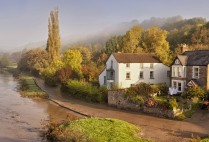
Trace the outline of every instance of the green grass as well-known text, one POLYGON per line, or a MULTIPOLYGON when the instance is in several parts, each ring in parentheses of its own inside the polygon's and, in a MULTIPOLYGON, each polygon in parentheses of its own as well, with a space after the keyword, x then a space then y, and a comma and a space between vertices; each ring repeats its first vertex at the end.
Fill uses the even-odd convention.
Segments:
POLYGON ((198 103, 194 103, 193 105, 192 103, 192 109, 188 111, 186 111, 179 115, 174 118, 178 120, 183 120, 189 118, 193 117, 192 116, 198 108, 198 103))
POLYGON ((209 137, 207 138, 205 138, 201 139, 201 142, 209 142, 209 137))
POLYGON ((37 97, 43 98, 47 97, 46 93, 39 88, 36 84, 33 78, 34 77, 26 76, 20 76, 20 82, 21 86, 20 89, 21 95, 25 96, 26 97, 34 97, 32 98, 37 97))
POLYGON ((140 131, 141 130, 137 127, 124 121, 119 120, 115 119, 105 118, 86 118, 84 119, 80 119, 69 122, 66 122, 58 126, 54 129, 50 129, 50 134, 48 135, 48 139, 49 137, 56 141, 66 141, 66 142, 77 141, 84 142, 82 141, 89 142, 147 142, 150 140, 146 140, 139 137, 137 137, 137 135, 140 131))
POLYGON ((161 102, 167 102, 167 98, 162 96, 155 96, 154 99, 161 102))

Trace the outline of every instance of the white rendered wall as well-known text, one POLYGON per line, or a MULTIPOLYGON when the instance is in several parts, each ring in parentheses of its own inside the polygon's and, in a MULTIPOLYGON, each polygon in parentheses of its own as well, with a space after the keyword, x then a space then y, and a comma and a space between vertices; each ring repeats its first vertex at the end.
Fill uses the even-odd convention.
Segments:
POLYGON ((131 84, 138 84, 142 82, 149 84, 166 83, 168 86, 171 78, 167 77, 167 71, 170 71, 170 69, 169 67, 164 65, 161 63, 154 63, 154 68, 150 68, 150 63, 143 63, 143 68, 140 68, 140 63, 130 63, 130 68, 127 68, 125 63, 120 63, 119 66, 119 80, 118 82, 120 87, 126 88, 131 86, 131 84), (126 72, 130 72, 130 76, 131 76, 130 80, 127 80, 126 77, 126 72), (150 79, 150 71, 154 71, 154 79, 150 79), (140 79, 139 74, 140 76, 140 71, 143 71, 144 77, 143 79, 140 79))
POLYGON ((103 86, 104 84, 104 76, 106 76, 106 67, 99 76, 99 82, 100 86, 103 86))

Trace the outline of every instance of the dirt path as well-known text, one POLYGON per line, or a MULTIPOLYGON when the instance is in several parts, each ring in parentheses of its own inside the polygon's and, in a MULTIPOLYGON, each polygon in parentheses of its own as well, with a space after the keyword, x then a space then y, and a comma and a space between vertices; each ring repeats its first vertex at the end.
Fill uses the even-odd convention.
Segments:
POLYGON ((193 134, 195 136, 197 135, 201 137, 209 134, 209 111, 200 111, 193 115, 193 117, 184 121, 178 121, 165 119, 152 116, 141 113, 137 113, 125 111, 110 107, 106 105, 88 103, 74 99, 68 99, 64 98, 58 87, 56 88, 51 88, 45 85, 41 79, 36 79, 37 84, 39 85, 41 89, 45 91, 49 94, 49 98, 55 102, 65 107, 84 114, 92 116, 101 117, 115 118, 123 120, 139 126, 142 128, 142 132, 140 133, 141 137, 145 137, 157 142, 184 142, 189 140, 193 134))

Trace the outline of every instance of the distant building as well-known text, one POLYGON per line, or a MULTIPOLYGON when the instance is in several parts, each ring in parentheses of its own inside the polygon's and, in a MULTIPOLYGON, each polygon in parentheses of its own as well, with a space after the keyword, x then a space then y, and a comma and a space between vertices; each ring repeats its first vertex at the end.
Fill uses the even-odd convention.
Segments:
POLYGON ((209 50, 199 50, 193 51, 181 50, 184 51, 182 54, 177 56, 174 60, 171 66, 171 86, 172 88, 176 88, 178 91, 179 92, 183 92, 186 87, 199 86, 204 88, 207 90, 209 90, 209 66, 208 68, 209 60, 209 50))
POLYGON ((106 67, 101 73, 99 76, 99 82, 100 86, 106 85, 108 89, 112 86, 117 86, 122 88, 126 88, 132 86, 130 85, 135 85, 140 83, 142 82, 150 84, 165 83, 169 86, 170 78, 169 79, 170 72, 170 68, 162 63, 155 55, 151 54, 147 54, 143 53, 144 54, 130 53, 113 53, 108 59, 106 63, 106 67))

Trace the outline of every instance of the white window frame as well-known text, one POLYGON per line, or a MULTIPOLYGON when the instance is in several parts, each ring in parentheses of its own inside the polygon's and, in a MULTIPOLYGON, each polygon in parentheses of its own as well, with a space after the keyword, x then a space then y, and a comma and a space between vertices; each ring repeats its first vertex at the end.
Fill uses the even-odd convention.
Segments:
POLYGON ((192 77, 195 79, 199 79, 199 74, 200 70, 199 66, 193 66, 193 70, 192 77), (195 69, 198 69, 197 76, 194 74, 196 74, 195 69))
POLYGON ((126 80, 131 80, 131 73, 130 72, 126 72, 126 80), (129 78, 127 78, 127 74, 129 74, 129 78))

